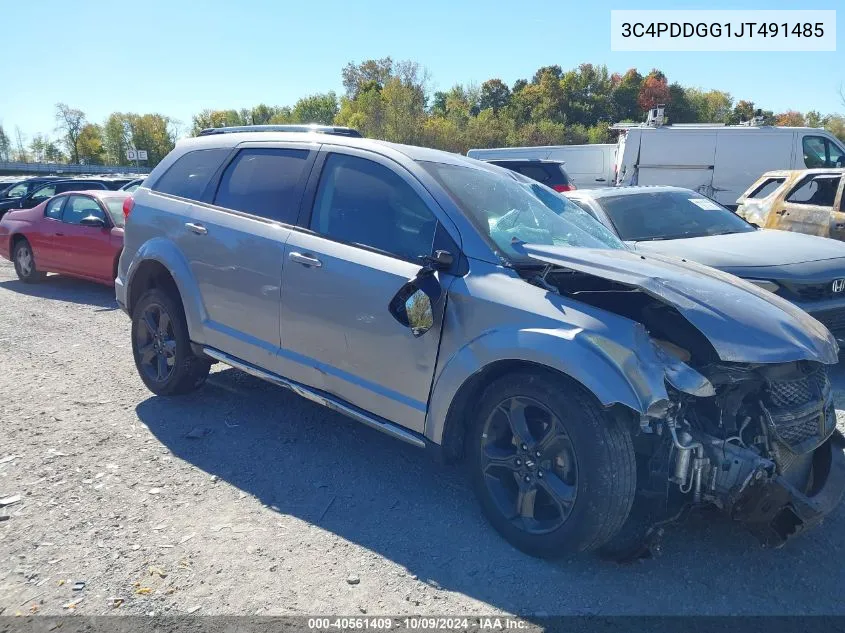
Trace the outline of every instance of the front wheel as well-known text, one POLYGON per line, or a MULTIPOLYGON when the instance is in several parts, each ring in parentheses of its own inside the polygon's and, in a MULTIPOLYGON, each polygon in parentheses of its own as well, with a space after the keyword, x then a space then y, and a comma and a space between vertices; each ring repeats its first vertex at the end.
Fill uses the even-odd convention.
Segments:
POLYGON ((210 370, 210 361, 194 354, 191 348, 187 325, 182 306, 167 293, 155 287, 144 294, 133 309, 132 324, 132 346, 135 364, 141 378, 148 389, 157 395, 173 395, 186 393, 195 390, 205 382, 210 370))
POLYGON ((629 431, 620 422, 604 412, 594 397, 570 379, 543 371, 526 371, 503 376, 488 386, 478 404, 476 421, 470 436, 469 457, 473 485, 484 512, 493 525, 512 545, 533 556, 550 557, 599 548, 618 532, 630 512, 636 488, 636 462, 629 431))

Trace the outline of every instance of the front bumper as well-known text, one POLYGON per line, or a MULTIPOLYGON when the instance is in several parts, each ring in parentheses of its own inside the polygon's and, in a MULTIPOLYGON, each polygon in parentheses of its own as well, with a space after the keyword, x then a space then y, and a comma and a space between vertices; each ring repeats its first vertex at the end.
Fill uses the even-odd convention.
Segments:
POLYGON ((733 518, 743 523, 761 542, 765 547, 780 547, 790 538, 820 523, 840 502, 845 492, 845 439, 837 432, 813 453, 813 489, 806 495, 779 475, 769 479, 757 479, 748 485, 732 507, 731 514, 733 518))

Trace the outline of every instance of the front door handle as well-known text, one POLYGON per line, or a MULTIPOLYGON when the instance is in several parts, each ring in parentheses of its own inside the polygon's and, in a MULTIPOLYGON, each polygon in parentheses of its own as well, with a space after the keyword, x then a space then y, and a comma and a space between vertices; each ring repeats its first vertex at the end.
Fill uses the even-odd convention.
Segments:
POLYGON ((65 233, 57 232, 56 231, 55 236, 58 236, 63 237, 65 233))
POLYGON ((289 254, 289 259, 294 262, 307 266, 314 267, 318 268, 322 266, 322 262, 318 259, 308 255, 292 251, 289 254))
POLYGON ((779 215, 783 216, 782 215, 786 214, 786 209, 782 209, 784 210, 777 211, 776 214, 779 215))
POLYGON ((604 178, 596 178, 595 181, 598 182, 604 182, 607 180, 604 178))
POLYGON ((208 232, 207 228, 200 224, 194 223, 185 223, 185 227, 192 231, 194 233, 200 235, 206 235, 208 232))

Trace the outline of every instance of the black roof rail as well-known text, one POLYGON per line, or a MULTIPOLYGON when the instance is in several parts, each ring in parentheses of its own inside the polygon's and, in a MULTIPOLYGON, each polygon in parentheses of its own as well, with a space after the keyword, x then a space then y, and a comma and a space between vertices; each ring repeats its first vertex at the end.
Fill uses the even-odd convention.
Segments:
POLYGON ((198 136, 206 136, 218 134, 250 132, 293 132, 306 133, 311 132, 358 138, 362 138, 362 134, 357 130, 347 127, 312 124, 304 124, 300 125, 292 124, 281 124, 277 125, 266 125, 236 126, 209 128, 204 129, 199 132, 198 136))

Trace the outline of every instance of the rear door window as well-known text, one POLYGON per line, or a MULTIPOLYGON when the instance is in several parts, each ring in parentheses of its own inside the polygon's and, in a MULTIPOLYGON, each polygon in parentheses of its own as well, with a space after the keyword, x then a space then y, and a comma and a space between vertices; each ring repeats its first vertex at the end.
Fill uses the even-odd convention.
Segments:
POLYGON ((827 174, 818 174, 805 177, 790 193, 785 201, 792 203, 826 207, 832 207, 835 199, 840 177, 839 175, 827 174))
POLYGON ((46 185, 39 189, 38 189, 31 195, 30 202, 33 207, 37 205, 56 194, 57 192, 55 185, 46 185))
POLYGON ((214 201, 215 205, 248 213, 290 224, 295 223, 305 182, 308 176, 309 151, 302 149, 264 148, 247 148, 240 151, 223 173, 214 201))
POLYGON ((213 148, 215 149, 197 150, 186 153, 174 162, 169 168, 155 183, 151 188, 155 191, 193 200, 200 200, 206 188, 217 170, 231 151, 227 148, 213 148))
POLYGON ((762 183, 749 194, 746 198, 761 199, 766 197, 773 193, 785 182, 785 178, 769 178, 762 183))

